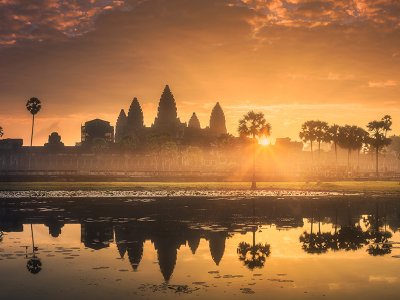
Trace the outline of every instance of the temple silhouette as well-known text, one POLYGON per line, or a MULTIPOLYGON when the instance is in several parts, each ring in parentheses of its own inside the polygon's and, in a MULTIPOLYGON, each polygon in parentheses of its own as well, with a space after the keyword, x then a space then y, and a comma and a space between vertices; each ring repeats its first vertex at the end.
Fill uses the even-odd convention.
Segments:
MULTIPOLYGON (((181 122, 177 110, 176 102, 169 86, 166 85, 160 99, 158 106, 157 115, 152 125, 149 127, 144 126, 144 117, 142 108, 138 99, 135 97, 132 101, 127 114, 122 108, 117 119, 115 129, 115 142, 119 143, 125 139, 134 139, 141 143, 145 143, 147 138, 154 136, 165 136, 174 140, 188 143, 195 138, 216 138, 227 133, 225 115, 218 101, 211 112, 209 126, 202 128, 199 119, 194 111, 188 123, 181 122)), ((108 139, 107 133, 113 130, 109 126, 108 131, 103 129, 104 134, 103 138, 108 139)), ((85 130, 83 130, 83 137, 89 133, 85 130)), ((85 143, 88 139, 84 137, 81 142, 85 143)), ((98 128, 104 125, 99 123, 98 128)))

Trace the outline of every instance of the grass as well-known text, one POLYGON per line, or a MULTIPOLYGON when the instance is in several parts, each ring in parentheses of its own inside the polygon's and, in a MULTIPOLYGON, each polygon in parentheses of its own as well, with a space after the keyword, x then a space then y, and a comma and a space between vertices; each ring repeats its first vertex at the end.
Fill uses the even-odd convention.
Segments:
MULTIPOLYGON (((166 190, 183 190, 188 189, 193 190, 218 190, 249 189, 251 183, 247 182, 149 182, 2 182, 0 185, 0 190, 6 191, 39 190, 49 191, 54 190, 166 190)), ((396 193, 400 194, 400 183, 393 181, 340 181, 336 182, 261 182, 257 183, 257 189, 292 190, 320 191, 343 192, 350 192, 389 193, 391 194, 396 193)))

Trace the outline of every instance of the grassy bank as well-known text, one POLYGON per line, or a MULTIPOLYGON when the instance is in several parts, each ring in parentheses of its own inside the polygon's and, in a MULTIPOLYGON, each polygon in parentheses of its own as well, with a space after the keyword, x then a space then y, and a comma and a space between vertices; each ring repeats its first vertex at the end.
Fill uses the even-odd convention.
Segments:
MULTIPOLYGON (((14 191, 39 190, 49 191, 50 190, 160 190, 171 189, 169 190, 183 189, 218 190, 249 189, 250 182, 188 182, 184 183, 168 182, 2 182, 0 185, 0 190, 14 191)), ((256 185, 258 189, 298 190, 315 191, 350 192, 366 192, 389 193, 400 193, 400 183, 393 181, 340 181, 336 182, 260 182, 256 185)))

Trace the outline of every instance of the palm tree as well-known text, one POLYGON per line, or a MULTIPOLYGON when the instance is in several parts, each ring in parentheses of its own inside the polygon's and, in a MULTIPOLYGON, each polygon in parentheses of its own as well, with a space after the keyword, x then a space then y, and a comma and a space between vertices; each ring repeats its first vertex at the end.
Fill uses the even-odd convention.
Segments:
POLYGON ((354 141, 353 146, 353 150, 356 150, 357 152, 358 158, 357 169, 359 169, 360 153, 363 147, 368 141, 368 134, 364 129, 360 127, 356 127, 355 130, 354 141))
POLYGON ((313 143, 316 139, 316 126, 315 121, 309 120, 311 121, 306 121, 302 126, 301 131, 299 134, 299 136, 302 140, 305 143, 310 142, 311 151, 312 159, 313 161, 313 143))
POLYGON ((2 127, 0 125, 0 138, 4 135, 4 131, 2 127))
POLYGON ((336 124, 333 124, 333 125, 329 127, 326 133, 326 139, 328 142, 332 142, 334 146, 335 155, 336 167, 338 162, 337 153, 337 146, 339 142, 339 130, 340 126, 336 124))
POLYGON ((254 230, 253 232, 253 243, 251 246, 249 243, 243 242, 239 243, 237 251, 239 255, 239 260, 243 262, 243 263, 248 269, 252 270, 256 268, 263 268, 267 257, 271 254, 270 245, 266 243, 264 245, 261 243, 255 244, 254 239, 254 230))
POLYGON ((322 142, 326 142, 328 141, 327 136, 327 132, 329 128, 328 123, 326 122, 317 120, 317 121, 314 122, 315 127, 316 139, 317 143, 318 141, 318 160, 320 157, 321 144, 322 142))
POLYGON ((391 129, 392 123, 392 119, 390 115, 385 115, 382 119, 383 124, 384 124, 383 128, 385 133, 385 137, 387 137, 387 133, 393 129, 391 129))
POLYGON ((32 114, 32 125, 31 138, 30 145, 32 146, 33 137, 34 125, 35 115, 40 111, 41 107, 41 101, 37 98, 36 97, 32 97, 27 101, 26 106, 27 110, 32 114))
MULTIPOLYGON (((42 264, 40 258, 39 259, 36 255, 36 251, 39 249, 35 246, 34 240, 33 227, 32 223, 30 227, 31 228, 31 232, 32 248, 32 256, 28 261, 26 266, 28 270, 31 274, 38 274, 42 269, 42 264)), ((26 258, 28 258, 28 254, 26 252, 26 258)))
POLYGON ((368 123, 367 127, 369 132, 369 137, 368 141, 370 145, 374 148, 375 152, 376 160, 376 176, 379 177, 379 152, 386 146, 390 145, 391 139, 386 137, 387 132, 391 130, 391 125, 392 125, 390 116, 385 116, 379 121, 375 120, 368 123))
POLYGON ((357 134, 359 130, 357 126, 354 126, 346 125, 344 126, 339 128, 339 141, 338 139, 339 146, 343 148, 348 150, 348 171, 350 171, 350 161, 351 151, 354 150, 358 149, 357 142, 358 142, 357 138, 357 134))
POLYGON ((271 253, 270 244, 264 243, 266 244, 258 243, 256 244, 255 234, 259 226, 255 222, 255 213, 256 209, 254 200, 253 198, 252 205, 253 218, 252 223, 253 223, 252 228, 252 244, 245 242, 240 242, 238 246, 237 251, 239 258, 248 269, 253 270, 256 268, 263 268, 267 257, 269 257, 271 253))
POLYGON ((262 135, 269 136, 271 132, 271 125, 266 120, 263 113, 259 112, 259 113, 253 112, 255 111, 250 111, 239 120, 239 124, 238 131, 241 136, 249 137, 250 136, 253 140, 253 168, 252 189, 256 189, 255 168, 256 146, 256 137, 260 137, 262 135))

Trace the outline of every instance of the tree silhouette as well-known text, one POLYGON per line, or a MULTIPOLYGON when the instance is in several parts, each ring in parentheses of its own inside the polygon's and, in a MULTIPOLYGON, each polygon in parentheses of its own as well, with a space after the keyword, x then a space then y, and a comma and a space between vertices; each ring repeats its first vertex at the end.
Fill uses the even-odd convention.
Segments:
POLYGON ((379 203, 376 203, 376 209, 375 214, 367 216, 364 220, 365 224, 368 228, 367 232, 370 243, 367 250, 368 253, 373 256, 382 256, 391 253, 392 249, 392 243, 388 240, 392 237, 392 233, 386 230, 386 213, 384 218, 380 217, 379 210, 379 203), (382 226, 384 226, 384 231, 380 231, 382 226))
MULTIPOLYGON (((32 257, 27 261, 27 265, 26 266, 28 271, 32 274, 38 274, 42 269, 42 264, 40 258, 39 259, 36 255, 36 251, 39 249, 35 246, 34 238, 33 227, 32 223, 30 226, 31 230, 32 251, 32 257)), ((28 257, 27 253, 26 255, 26 259, 28 257)))
POLYGON ((253 168, 252 189, 256 188, 255 168, 256 146, 256 142, 257 144, 256 138, 262 135, 269 136, 271 132, 271 125, 266 120, 263 113, 257 113, 253 111, 250 111, 239 120, 239 124, 238 131, 241 136, 249 137, 250 136, 253 140, 253 168))
POLYGON ((257 229, 257 226, 254 226, 252 232, 253 237, 252 244, 245 242, 240 242, 237 249, 237 252, 239 256, 239 260, 243 262, 243 263, 248 269, 253 270, 256 268, 263 269, 267 256, 268 258, 271 252, 270 245, 266 243, 265 244, 259 243, 255 244, 255 233, 257 229))
POLYGON ((4 131, 2 127, 0 125, 0 138, 3 137, 4 133, 4 131))
POLYGON ((367 251, 370 255, 375 256, 382 256, 388 254, 390 254, 392 249, 392 245, 389 240, 392 236, 391 232, 385 231, 384 232, 377 230, 375 230, 371 232, 371 238, 372 242, 368 247, 367 251))
POLYGON ((299 134, 299 136, 304 143, 310 142, 311 152, 312 160, 314 160, 313 151, 313 142, 316 141, 317 138, 316 127, 315 121, 309 120, 311 121, 307 121, 302 125, 301 130, 299 134))
POLYGON ((131 152, 135 151, 138 147, 139 143, 138 139, 135 137, 129 136, 125 136, 120 140, 119 145, 120 149, 125 152, 131 152))
POLYGON ((357 169, 359 169, 359 162, 360 154, 361 150, 366 143, 368 143, 368 132, 364 130, 364 129, 360 127, 356 127, 355 132, 353 145, 353 149, 357 151, 358 160, 357 165, 357 169))
POLYGON ((327 122, 321 121, 317 120, 319 121, 314 121, 315 131, 316 136, 316 140, 318 143, 318 158, 320 158, 321 144, 323 142, 327 142, 328 140, 327 134, 329 127, 327 122))
POLYGON ((387 133, 392 130, 391 125, 392 127, 392 119, 390 115, 386 115, 382 118, 384 133, 385 131, 385 137, 387 137, 387 133))
POLYGON ((320 222, 318 223, 319 227, 319 229, 317 233, 313 233, 313 230, 314 218, 311 218, 311 229, 309 234, 307 231, 304 231, 302 235, 299 238, 299 240, 302 244, 302 249, 306 252, 310 254, 321 254, 327 252, 328 249, 329 233, 321 233, 321 229, 320 222))
POLYGON ((348 226, 344 226, 339 230, 338 235, 339 244, 339 248, 347 251, 360 249, 363 246, 368 244, 368 237, 366 233, 364 232, 360 226, 356 226, 350 225, 348 226))
POLYGON ((33 138, 34 127, 35 115, 40 111, 41 107, 41 102, 38 98, 34 97, 32 97, 27 101, 26 106, 27 110, 32 114, 32 126, 31 135, 30 146, 32 146, 33 138))
POLYGON ((391 130, 391 126, 392 124, 390 116, 385 116, 379 121, 375 120, 368 123, 367 127, 370 134, 368 141, 371 146, 375 150, 376 166, 376 176, 379 177, 379 152, 386 146, 390 145, 392 139, 385 137, 387 136, 387 132, 391 130))
POLYGON ((28 260, 27 265, 28 266, 26 266, 29 272, 33 274, 38 274, 42 269, 42 264, 40 258, 36 257, 32 257, 32 258, 28 260))
POLYGON ((365 130, 359 127, 355 126, 346 125, 339 128, 339 137, 338 142, 340 147, 348 150, 348 161, 347 166, 349 172, 350 170, 350 160, 351 152, 357 150, 360 152, 363 144, 367 142, 367 134, 365 130))
POLYGON ((335 159, 336 165, 337 167, 338 159, 337 152, 337 148, 339 141, 339 130, 340 126, 336 124, 332 124, 328 129, 326 133, 326 141, 328 142, 332 142, 334 146, 335 155, 335 159))

